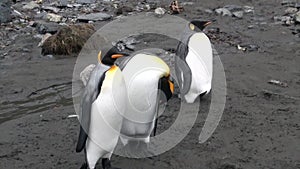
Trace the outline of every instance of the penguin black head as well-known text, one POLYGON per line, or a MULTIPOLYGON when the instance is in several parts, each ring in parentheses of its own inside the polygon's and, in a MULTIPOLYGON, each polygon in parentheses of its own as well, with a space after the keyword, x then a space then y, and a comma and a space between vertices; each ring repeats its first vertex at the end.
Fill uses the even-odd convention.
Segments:
POLYGON ((211 24, 213 22, 209 21, 195 20, 194 20, 189 23, 189 27, 191 30, 199 32, 204 30, 206 27, 207 26, 211 24))
POLYGON ((115 47, 115 46, 111 48, 104 56, 105 57, 101 57, 101 50, 98 55, 98 60, 99 62, 104 64, 107 65, 111 66, 115 64, 113 63, 119 58, 124 56, 128 56, 131 54, 121 51, 119 51, 117 47, 115 47))

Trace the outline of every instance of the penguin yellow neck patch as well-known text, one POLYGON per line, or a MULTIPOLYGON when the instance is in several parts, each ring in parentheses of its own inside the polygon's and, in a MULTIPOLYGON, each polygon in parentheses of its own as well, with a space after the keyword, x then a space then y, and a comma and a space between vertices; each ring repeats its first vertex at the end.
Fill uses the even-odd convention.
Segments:
POLYGON ((190 23, 189 26, 191 30, 195 30, 195 25, 190 23))
POLYGON ((98 54, 98 62, 101 63, 102 63, 101 60, 101 56, 102 54, 101 49, 98 54))

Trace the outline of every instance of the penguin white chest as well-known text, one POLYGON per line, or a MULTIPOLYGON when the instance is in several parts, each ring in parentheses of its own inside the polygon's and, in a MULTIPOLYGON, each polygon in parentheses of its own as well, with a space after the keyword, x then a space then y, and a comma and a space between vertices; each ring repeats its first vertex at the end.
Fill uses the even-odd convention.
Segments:
POLYGON ((91 118, 89 134, 90 139, 103 149, 109 151, 113 150, 117 142, 119 137, 123 119, 123 116, 126 109, 125 101, 127 98, 126 88, 124 84, 125 84, 121 71, 118 69, 113 72, 107 72, 104 80, 102 85, 100 93, 96 100, 93 102, 91 112, 91 118))
POLYGON ((186 101, 190 103, 194 102, 195 99, 201 94, 207 92, 207 93, 211 90, 212 72, 212 49, 211 44, 207 36, 203 33, 197 33, 193 35, 192 35, 189 42, 189 50, 188 54, 186 58, 186 61, 189 66, 191 70, 192 75, 192 79, 190 89, 188 93, 185 96, 186 101))

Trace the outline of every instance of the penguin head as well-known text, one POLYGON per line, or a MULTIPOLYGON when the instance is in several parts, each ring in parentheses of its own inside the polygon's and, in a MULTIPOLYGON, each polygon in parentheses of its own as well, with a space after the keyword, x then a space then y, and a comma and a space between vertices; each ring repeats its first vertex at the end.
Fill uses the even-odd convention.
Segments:
POLYGON ((189 27, 192 31, 201 32, 206 28, 206 26, 210 25, 212 22, 210 21, 196 20, 194 20, 189 23, 189 27))
POLYGON ((119 58, 125 56, 129 56, 130 54, 123 51, 119 51, 117 47, 113 46, 115 47, 112 47, 102 58, 102 52, 100 51, 98 55, 98 59, 99 63, 102 63, 106 65, 110 66, 114 65, 114 62, 119 58))

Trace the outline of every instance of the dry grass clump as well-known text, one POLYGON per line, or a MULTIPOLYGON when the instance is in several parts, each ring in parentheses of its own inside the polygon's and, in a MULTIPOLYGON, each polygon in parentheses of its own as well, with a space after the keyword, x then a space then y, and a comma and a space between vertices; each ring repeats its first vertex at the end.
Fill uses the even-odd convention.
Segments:
POLYGON ((93 25, 89 24, 82 24, 80 25, 72 25, 61 28, 58 32, 50 37, 45 41, 41 47, 42 47, 42 54, 45 55, 51 54, 58 55, 66 55, 75 54, 79 53, 85 43, 88 39, 95 31, 95 29, 93 25))

